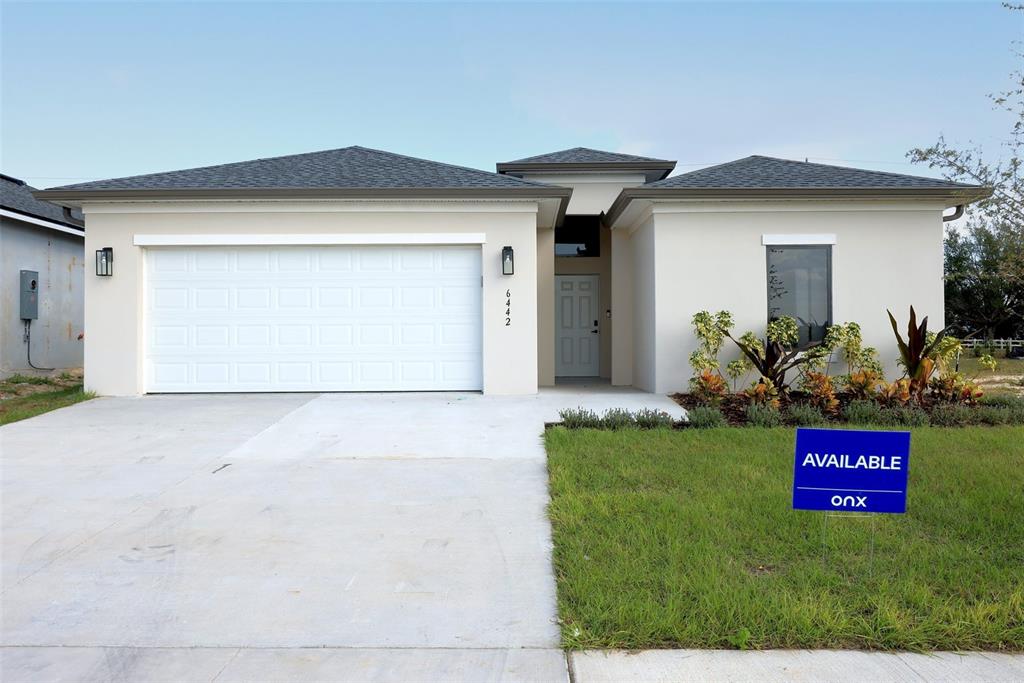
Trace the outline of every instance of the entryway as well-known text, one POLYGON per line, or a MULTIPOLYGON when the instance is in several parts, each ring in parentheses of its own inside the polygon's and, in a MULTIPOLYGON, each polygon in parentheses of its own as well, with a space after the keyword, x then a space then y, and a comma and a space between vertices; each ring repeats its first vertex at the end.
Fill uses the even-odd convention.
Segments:
POLYGON ((599 276, 595 274, 583 275, 555 275, 555 312, 556 318, 555 377, 597 377, 600 371, 599 331, 599 276))

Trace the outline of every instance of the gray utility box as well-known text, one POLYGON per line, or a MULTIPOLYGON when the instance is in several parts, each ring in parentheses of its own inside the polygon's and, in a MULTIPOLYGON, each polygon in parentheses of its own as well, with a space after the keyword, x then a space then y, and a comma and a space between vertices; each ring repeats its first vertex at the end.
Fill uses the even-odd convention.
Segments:
POLYGON ((33 320, 38 318, 38 271, 20 270, 20 311, 22 320, 33 320))

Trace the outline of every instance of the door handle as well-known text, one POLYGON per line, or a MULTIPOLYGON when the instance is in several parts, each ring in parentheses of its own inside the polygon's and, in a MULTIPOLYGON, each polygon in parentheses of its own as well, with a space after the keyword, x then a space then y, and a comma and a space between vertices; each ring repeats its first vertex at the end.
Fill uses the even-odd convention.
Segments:
POLYGON ((589 331, 593 334, 598 334, 599 332, 600 331, 596 330, 597 329, 589 331))

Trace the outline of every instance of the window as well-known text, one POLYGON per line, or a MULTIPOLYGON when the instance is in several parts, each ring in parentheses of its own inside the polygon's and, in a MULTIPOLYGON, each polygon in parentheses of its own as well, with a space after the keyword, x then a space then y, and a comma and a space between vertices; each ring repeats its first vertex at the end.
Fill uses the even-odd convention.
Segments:
POLYGON ((797 320, 800 330, 800 345, 823 340, 826 328, 831 324, 831 246, 767 246, 768 319, 773 320, 780 317, 789 316, 797 320))
POLYGON ((600 253, 600 217, 596 215, 565 216, 562 226, 555 229, 555 257, 598 257, 600 253))

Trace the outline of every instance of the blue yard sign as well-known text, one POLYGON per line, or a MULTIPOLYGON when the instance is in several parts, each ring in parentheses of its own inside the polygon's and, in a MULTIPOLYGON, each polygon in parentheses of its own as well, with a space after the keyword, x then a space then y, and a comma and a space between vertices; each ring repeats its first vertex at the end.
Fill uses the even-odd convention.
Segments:
POLYGON ((909 462, 910 432, 836 430, 824 429, 797 429, 794 467, 793 508, 803 510, 905 513, 909 462))

